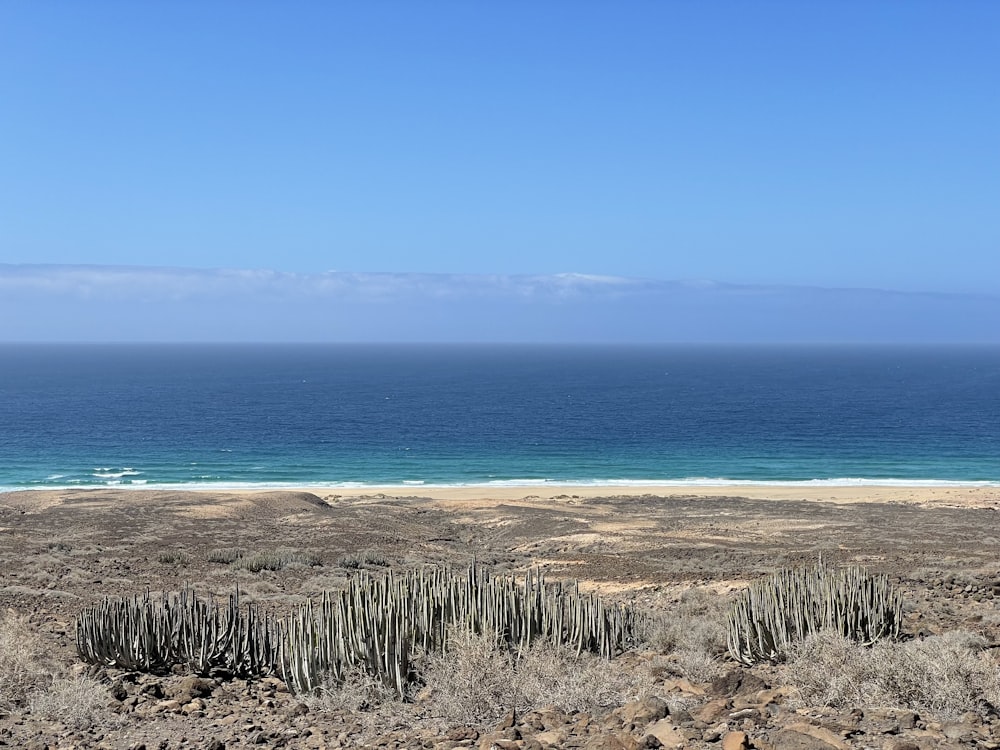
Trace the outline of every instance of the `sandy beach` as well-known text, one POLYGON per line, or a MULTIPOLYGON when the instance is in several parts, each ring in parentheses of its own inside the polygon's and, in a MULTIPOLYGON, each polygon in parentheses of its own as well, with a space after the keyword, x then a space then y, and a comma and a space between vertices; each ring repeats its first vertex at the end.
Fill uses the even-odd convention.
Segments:
MULTIPOLYGON (((593 485, 453 486, 403 485, 372 486, 363 488, 319 487, 296 488, 292 491, 313 493, 323 497, 337 497, 347 499, 420 497, 449 503, 472 503, 528 501, 559 501, 613 497, 725 497, 761 500, 798 500, 837 503, 890 502, 961 507, 992 507, 1000 504, 1000 486, 947 484, 890 486, 884 485, 839 486, 819 484, 788 483, 768 485, 754 484, 708 484, 593 485)), ((243 490, 248 493, 261 492, 257 490, 243 490)))

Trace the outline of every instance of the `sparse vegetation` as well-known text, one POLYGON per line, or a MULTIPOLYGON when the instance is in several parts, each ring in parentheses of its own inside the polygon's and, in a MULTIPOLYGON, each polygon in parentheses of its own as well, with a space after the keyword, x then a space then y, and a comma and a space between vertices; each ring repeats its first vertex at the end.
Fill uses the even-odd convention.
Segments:
POLYGON ((206 556, 207 561, 214 563, 231 564, 241 558, 246 554, 246 550, 238 547, 229 547, 227 548, 216 548, 209 551, 206 556))
POLYGON ((175 550, 167 550, 160 552, 157 556, 157 562, 164 564, 186 564, 188 560, 187 556, 183 553, 175 550))
POLYGON ((47 688, 52 683, 54 668, 46 659, 44 647, 38 635, 28 624, 27 618, 13 611, 0 614, 0 709, 10 709, 24 706, 32 694, 47 688))
POLYGON ((650 648, 666 653, 679 649, 698 649, 713 654, 725 653, 727 633, 724 622, 727 610, 732 604, 730 599, 702 589, 690 588, 683 591, 676 600, 663 605, 664 611, 649 619, 645 639, 650 648))
POLYGON ((802 700, 807 705, 824 705, 843 708, 898 707, 929 713, 946 718, 955 718, 970 710, 988 714, 1000 706, 1000 674, 996 660, 984 650, 985 641, 979 636, 959 630, 902 643, 884 641, 867 648, 834 631, 826 630, 811 635, 793 648, 792 657, 784 668, 786 679, 798 689, 802 700))
POLYGON ((489 727, 511 712, 521 714, 553 704, 568 712, 595 712, 621 704, 637 696, 647 675, 615 666, 591 654, 576 655, 573 651, 546 643, 538 643, 520 653, 495 635, 454 628, 449 637, 449 651, 425 655, 419 661, 420 678, 415 695, 408 704, 401 703, 397 694, 366 672, 352 670, 342 682, 330 683, 306 700, 313 710, 352 710, 376 716, 391 713, 396 718, 407 715, 442 719, 450 725, 489 727))
POLYGON ((610 532, 567 539, 545 535, 560 531, 566 504, 534 502, 503 509, 504 526, 494 526, 497 508, 451 514, 420 514, 386 500, 374 525, 372 502, 339 504, 336 516, 310 527, 270 511, 254 527, 200 498, 201 514, 178 513, 173 494, 155 504, 123 494, 113 505, 100 498, 70 526, 60 525, 80 498, 75 496, 55 516, 8 513, 0 500, 1 552, 8 570, 1 604, 31 615, 0 617, 0 630, 21 623, 0 657, 0 737, 11 747, 26 747, 39 738, 51 747, 103 745, 118 747, 217 738, 229 747, 255 742, 306 746, 309 729, 332 744, 421 746, 430 741, 477 747, 488 737, 522 734, 524 746, 595 746, 642 739, 649 724, 624 702, 669 704, 668 723, 679 726, 717 699, 728 711, 696 734, 682 725, 691 749, 720 747, 723 739, 703 739, 723 726, 746 732, 760 748, 808 717, 822 716, 823 725, 851 728, 844 744, 866 748, 905 743, 945 746, 944 729, 970 747, 1000 735, 995 674, 998 651, 977 636, 948 631, 958 627, 974 629, 992 644, 1000 643, 1000 567, 995 549, 955 541, 978 540, 995 511, 921 508, 918 525, 903 523, 916 513, 906 504, 878 506, 878 516, 893 519, 896 536, 869 539, 856 534, 877 510, 837 505, 751 504, 752 513, 773 528, 792 528, 779 544, 767 535, 745 544, 745 501, 703 500, 688 508, 661 500, 601 501, 572 508, 576 518, 639 524, 618 548, 610 532), (278 618, 363 580, 405 577, 407 569, 470 560, 473 546, 492 574, 522 571, 535 560, 556 580, 578 576, 596 589, 659 616, 643 618, 642 644, 610 661, 536 641, 525 647, 466 630, 447 636, 448 651, 413 648, 403 695, 360 663, 323 679, 316 692, 286 691, 274 671, 245 680, 209 664, 207 674, 194 676, 186 661, 150 675, 115 665, 73 663, 71 617, 107 594, 176 589, 177 567, 157 560, 160 551, 186 555, 185 578, 198 581, 199 591, 230 592, 238 582, 242 602, 278 618), (837 643, 806 654, 796 640, 784 664, 738 665, 727 653, 725 617, 745 580, 800 562, 821 547, 845 565, 856 559, 898 576, 906 596, 904 641, 881 640, 870 648, 836 637, 837 643), (242 557, 282 550, 320 553, 327 566, 255 573, 229 566, 242 557), (711 545, 679 543, 673 533, 707 516, 728 530, 711 545), (405 550, 386 547, 389 537, 419 540, 405 550), (359 566, 345 569, 339 563, 350 556, 359 566), (516 716, 512 730, 502 729, 513 710, 516 716), (197 699, 189 684, 207 685, 197 699), (649 543, 650 557, 634 549, 649 543))
POLYGON ((644 643, 650 649, 673 656, 669 666, 678 674, 695 682, 708 682, 723 671, 722 657, 725 653, 727 633, 724 623, 727 609, 731 604, 730 599, 708 591, 691 588, 683 591, 677 599, 665 605, 663 611, 648 613, 644 621, 644 643))
POLYGON ((318 566, 322 564, 321 558, 316 554, 308 552, 302 552, 294 549, 280 548, 272 552, 258 552, 239 556, 230 564, 234 569, 255 572, 259 572, 263 570, 278 571, 290 566, 297 565, 309 567, 318 566))
POLYGON ((107 705, 110 697, 106 687, 87 677, 67 677, 60 665, 51 659, 39 634, 28 622, 27 618, 12 611, 0 615, 0 711, 22 711, 42 720, 58 722, 73 728, 85 728, 98 718, 107 718, 100 713, 107 705))
POLYGON ((60 677, 55 679, 46 690, 36 692, 30 697, 29 710, 34 717, 48 721, 56 721, 75 729, 88 729, 108 706, 111 697, 106 686, 82 674, 72 678, 60 677))
POLYGON ((375 551, 371 550, 364 550, 354 554, 346 555, 340 559, 339 564, 341 567, 349 569, 358 569, 366 566, 381 567, 388 566, 389 562, 387 558, 375 551))

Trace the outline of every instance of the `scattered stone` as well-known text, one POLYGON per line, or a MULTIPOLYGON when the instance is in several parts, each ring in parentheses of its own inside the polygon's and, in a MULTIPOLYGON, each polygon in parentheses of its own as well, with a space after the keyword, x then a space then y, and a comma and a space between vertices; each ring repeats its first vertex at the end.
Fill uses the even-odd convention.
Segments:
POLYGON ((516 713, 513 709, 501 719, 497 726, 498 731, 511 728, 516 724, 516 713))
POLYGON ((160 680, 146 680, 140 684, 139 693, 157 699, 162 699, 164 696, 163 685, 160 680))
POLYGON ((654 696, 649 696, 638 701, 627 703, 615 712, 625 724, 632 724, 636 726, 643 726, 663 718, 669 714, 668 704, 661 698, 654 696))
POLYGON ((755 746, 759 746, 764 750, 811 750, 839 750, 845 745, 839 744, 832 744, 812 735, 786 728, 778 731, 773 737, 769 747, 765 746, 759 741, 755 740, 755 746))
POLYGON ((109 688, 109 692, 114 699, 118 701, 124 701, 129 697, 128 692, 122 680, 120 679, 116 679, 109 688))
POLYGON ((797 723, 788 726, 787 729, 801 733, 810 736, 841 750, 850 750, 850 746, 845 742, 841 736, 825 727, 802 723, 797 723))
POLYGON ((456 727, 445 734, 444 739, 452 741, 475 740, 479 739, 480 734, 474 727, 456 727))
POLYGON ((647 734, 653 736, 660 742, 663 747, 672 749, 685 747, 687 742, 687 737, 679 728, 674 726, 670 719, 664 717, 650 725, 646 730, 647 734))
POLYGON ((188 703, 197 698, 210 697, 217 684, 212 680, 195 676, 187 676, 176 683, 167 685, 164 694, 168 697, 184 703, 188 703))
POLYGON ((727 733, 722 739, 721 746, 723 750, 747 750, 751 747, 749 737, 745 732, 739 731, 735 731, 727 733))
POLYGON ((642 746, 638 740, 626 731, 614 734, 606 734, 593 736, 582 745, 582 750, 639 750, 642 746))
POLYGON ((754 694, 769 687, 763 680, 751 672, 738 669, 734 669, 712 681, 709 686, 708 694, 717 697, 732 697, 738 694, 754 694))
POLYGON ((663 682, 662 688, 666 692, 676 692, 685 693, 689 695, 702 696, 706 694, 706 690, 684 678, 675 678, 663 682))
POLYGON ((898 734, 904 730, 913 729, 916 725, 918 718, 917 714, 911 711, 895 709, 872 709, 865 714, 860 725, 865 732, 871 734, 898 734))

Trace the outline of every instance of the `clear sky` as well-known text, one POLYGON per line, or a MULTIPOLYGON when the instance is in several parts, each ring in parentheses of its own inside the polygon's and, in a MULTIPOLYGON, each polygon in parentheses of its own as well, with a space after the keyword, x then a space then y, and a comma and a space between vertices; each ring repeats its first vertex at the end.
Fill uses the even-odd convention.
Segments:
POLYGON ((0 4, 0 263, 90 264, 269 269, 307 274, 325 271, 532 274, 571 272, 648 278, 1000 293, 1000 2, 801 2, 590 2, 578 0, 479 2, 279 2, 7 0, 0 4))

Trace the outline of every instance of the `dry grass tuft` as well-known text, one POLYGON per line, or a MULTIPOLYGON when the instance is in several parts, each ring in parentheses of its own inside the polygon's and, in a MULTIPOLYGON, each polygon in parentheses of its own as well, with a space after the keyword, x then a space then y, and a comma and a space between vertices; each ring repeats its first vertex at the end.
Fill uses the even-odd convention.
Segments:
POLYGON ((494 724, 513 709, 521 713, 555 704, 565 710, 594 712, 624 703, 638 693, 640 676, 617 665, 589 654, 577 656, 573 652, 544 643, 538 643, 520 655, 501 644, 492 636, 456 631, 450 636, 448 652, 428 657, 424 673, 427 710, 453 724, 480 726, 494 724))
POLYGON ((315 696, 306 696, 302 699, 313 711, 349 714, 368 732, 394 724, 434 726, 438 728, 461 725, 485 728, 492 726, 513 710, 522 713, 555 705, 569 712, 586 711, 593 713, 622 704, 636 697, 650 675, 640 670, 630 669, 588 654, 577 657, 573 652, 540 643, 520 655, 493 637, 456 629, 449 634, 449 650, 442 654, 425 654, 416 662, 421 678, 406 702, 400 700, 394 691, 363 671, 354 671, 340 684, 328 684, 315 696))
POLYGON ((362 713, 380 713, 387 707, 402 708, 402 703, 394 688, 386 685, 373 675, 358 667, 350 670, 342 682, 325 682, 317 694, 302 696, 302 700, 312 711, 362 713))
POLYGON ((164 550, 158 554, 156 558, 158 563, 163 564, 187 564, 189 558, 184 553, 176 550, 164 550))
POLYGON ((342 567, 348 569, 358 569, 367 566, 384 567, 389 565, 389 560, 381 554, 372 550, 364 550, 354 554, 346 555, 340 559, 339 564, 342 567))
POLYGON ((60 667, 46 656, 49 651, 37 631, 31 628, 27 618, 12 611, 0 616, 0 709, 6 710, 27 711, 35 717, 79 729, 88 727, 107 709, 110 697, 106 687, 87 677, 67 678, 60 667))
POLYGON ((57 721, 75 729, 85 729, 90 727, 94 722, 108 707, 110 696, 106 686, 86 676, 81 676, 74 678, 56 678, 46 690, 34 693, 30 698, 29 707, 31 714, 37 718, 49 721, 57 721))
POLYGON ((669 666, 674 672, 697 683, 709 682, 725 670, 720 657, 726 653, 726 613, 729 600, 715 593, 698 589, 687 589, 665 611, 650 615, 647 621, 643 640, 648 648, 664 654, 671 654, 673 658, 669 666))
POLYGON ((323 563, 317 554, 309 552, 301 552, 294 549, 280 548, 272 552, 258 552, 241 556, 236 559, 231 563, 231 567, 238 570, 247 570, 251 572, 259 572, 262 570, 277 571, 295 565, 310 567, 319 566, 323 563))
POLYGON ((47 687, 53 680, 53 667, 45 658, 46 650, 38 633, 31 628, 26 617, 11 610, 0 616, 0 709, 24 708, 32 694, 47 687))
POLYGON ((206 555, 207 561, 214 563, 229 564, 233 563, 244 556, 247 552, 242 548, 232 547, 226 548, 215 548, 209 551, 206 555))
POLYGON ((960 631, 947 633, 905 643, 882 641, 867 649, 834 632, 823 632, 811 635, 799 645, 784 670, 787 681, 799 689, 803 703, 811 705, 821 704, 836 707, 888 707, 905 708, 946 718, 955 718, 972 709, 984 715, 995 713, 1000 703, 1000 670, 996 661, 984 650, 985 642, 977 635, 960 631))
POLYGON ((711 592, 698 589, 687 589, 675 601, 669 604, 665 612, 659 612, 650 618, 645 637, 646 644, 654 650, 666 653, 681 649, 700 650, 715 654, 725 653, 727 634, 726 625, 727 609, 730 602, 727 598, 711 592))

